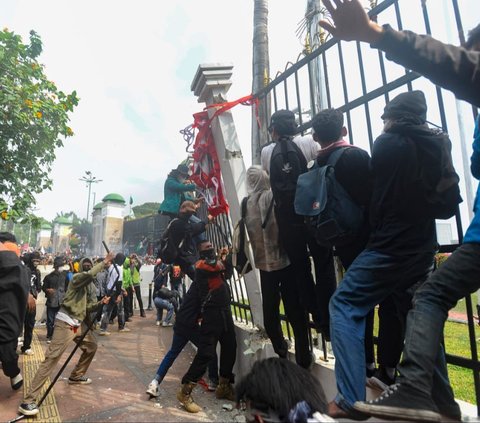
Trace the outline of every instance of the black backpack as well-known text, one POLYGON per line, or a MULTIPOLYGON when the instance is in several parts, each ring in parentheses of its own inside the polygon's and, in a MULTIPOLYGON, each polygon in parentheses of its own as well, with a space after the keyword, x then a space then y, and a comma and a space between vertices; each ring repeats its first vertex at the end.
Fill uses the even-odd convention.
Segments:
POLYGON ((306 173, 299 176, 298 180, 294 206, 296 214, 304 216, 307 230, 313 234, 318 244, 329 247, 345 245, 354 241, 364 224, 365 218, 365 210, 354 201, 348 193, 337 180, 335 176, 335 165, 346 150, 353 147, 344 147, 336 150, 329 156, 327 163, 323 166, 316 166, 306 173))
POLYGON ((273 150, 270 163, 270 182, 275 203, 277 208, 287 208, 293 206, 297 184, 297 180, 299 176, 307 171, 307 165, 305 157, 298 146, 288 137, 284 137, 277 141, 273 150))
MULTIPOLYGON (((395 206, 399 216, 406 221, 414 223, 421 219, 448 219, 454 216, 462 200, 459 185, 459 177, 454 168, 451 153, 451 141, 446 133, 428 128, 405 136, 405 141, 408 147, 408 163, 402 178, 397 178, 395 190, 396 194, 395 206)), ((396 132, 394 127, 388 132, 396 132)))
POLYGON ((162 259, 163 263, 169 264, 173 263, 179 254, 179 250, 182 246, 185 241, 185 237, 180 241, 179 245, 175 245, 170 236, 170 230, 172 223, 178 218, 174 218, 176 219, 171 220, 164 232, 160 241, 160 245, 157 256, 162 259))

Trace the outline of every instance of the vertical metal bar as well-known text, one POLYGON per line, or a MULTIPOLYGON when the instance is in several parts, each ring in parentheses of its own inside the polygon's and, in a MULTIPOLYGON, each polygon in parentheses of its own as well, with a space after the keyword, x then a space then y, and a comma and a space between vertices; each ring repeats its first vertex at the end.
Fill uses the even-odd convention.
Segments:
POLYGON ((277 95, 276 90, 276 86, 274 86, 273 89, 274 105, 274 111, 277 111, 278 109, 277 95))
POLYGON ((311 67, 311 63, 310 61, 307 65, 308 75, 309 87, 310 101, 310 105, 311 113, 310 111, 311 116, 314 116, 317 112, 316 108, 315 95, 314 83, 313 83, 311 67))
POLYGON ((287 79, 285 79, 283 83, 284 87, 285 104, 285 108, 288 110, 290 110, 289 104, 288 93, 287 79))
MULTIPOLYGON (((402 23, 400 10, 398 2, 395 2, 394 6, 397 23, 398 28, 400 31, 403 30, 403 25, 402 23)), ((408 91, 412 91, 412 84, 410 81, 407 83, 408 91)), ((405 73, 407 74, 408 72, 405 68, 405 73)))
MULTIPOLYGON (((362 87, 362 92, 365 96, 367 92, 366 84, 364 68, 363 64, 363 60, 360 43, 357 40, 356 44, 360 70, 361 83, 362 87)), ((371 152, 373 149, 373 134, 371 124, 371 120, 368 101, 364 102, 365 115, 366 119, 368 136, 370 148, 371 152)))
MULTIPOLYGON (((378 51, 379 61, 381 73, 382 80, 382 84, 384 87, 387 83, 387 80, 386 75, 385 66, 383 54, 379 49, 378 51)), ((386 91, 384 95, 385 99, 385 102, 388 103, 389 101, 389 93, 387 92, 386 91)))
POLYGON ((452 0, 452 4, 454 11, 455 19, 459 38, 461 45, 465 44, 465 38, 463 26, 459 9, 457 0, 452 0))
MULTIPOLYGON (((347 104, 349 100, 348 99, 348 93, 346 81, 345 67, 344 65, 343 54, 340 40, 337 44, 338 48, 340 67, 341 72, 342 84, 344 96, 344 100, 345 104, 347 104)), ((351 123, 350 112, 348 109, 346 113, 347 115, 347 122, 348 130, 351 142, 351 144, 354 144, 354 138, 351 123)))
POLYGON ((330 91, 328 75, 327 64, 326 57, 326 53, 323 53, 322 56, 323 68, 325 80, 325 88, 327 95, 327 100, 328 108, 332 108, 330 91))
POLYGON ((298 77, 298 72, 296 72, 294 73, 295 79, 296 94, 297 100, 297 105, 299 117, 299 125, 302 125, 303 123, 302 110, 301 106, 301 102, 298 77))

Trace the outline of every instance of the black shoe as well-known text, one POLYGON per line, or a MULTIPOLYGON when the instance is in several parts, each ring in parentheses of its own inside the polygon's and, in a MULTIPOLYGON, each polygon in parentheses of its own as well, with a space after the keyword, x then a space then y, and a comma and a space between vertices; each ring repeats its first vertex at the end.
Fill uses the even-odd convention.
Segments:
POLYGON ((23 378, 20 372, 17 376, 11 378, 11 386, 13 390, 17 390, 21 388, 23 384, 23 378))
POLYGON ((32 416, 38 414, 39 410, 37 404, 33 402, 34 403, 21 403, 18 409, 18 411, 22 414, 26 416, 32 416))
POLYGON ((145 312, 143 310, 140 312, 140 316, 143 318, 147 317, 146 316, 145 312))
POLYGON ((444 420, 444 416, 442 416, 430 396, 414 388, 404 384, 395 384, 390 386, 375 400, 364 402, 355 402, 354 409, 363 413, 376 417, 389 419, 393 419, 435 422, 444 420))

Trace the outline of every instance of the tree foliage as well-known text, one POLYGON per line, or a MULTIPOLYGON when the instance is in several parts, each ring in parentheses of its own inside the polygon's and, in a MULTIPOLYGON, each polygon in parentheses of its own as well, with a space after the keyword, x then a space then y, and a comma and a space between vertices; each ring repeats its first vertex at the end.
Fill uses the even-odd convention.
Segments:
POLYGON ((73 135, 73 131, 68 125, 69 115, 79 103, 75 90, 69 94, 59 91, 53 81, 48 80, 44 72, 44 66, 36 60, 42 51, 42 41, 36 32, 30 31, 29 44, 23 44, 21 37, 5 28, 0 34, 0 141, 1 145, 0 166, 0 217, 4 219, 17 219, 28 214, 28 210, 35 204, 35 195, 46 189, 51 189, 52 181, 50 177, 51 166, 55 158, 55 149, 64 145, 62 139, 73 135))
POLYGON ((139 218, 148 216, 153 215, 157 213, 160 206, 160 203, 154 202, 149 202, 133 207, 132 208, 132 209, 135 215, 135 218, 139 218))

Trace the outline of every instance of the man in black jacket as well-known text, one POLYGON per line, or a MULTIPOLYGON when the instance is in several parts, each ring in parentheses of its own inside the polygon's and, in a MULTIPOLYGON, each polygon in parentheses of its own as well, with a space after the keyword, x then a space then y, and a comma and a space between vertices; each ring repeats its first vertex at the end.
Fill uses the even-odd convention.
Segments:
POLYGON ((45 294, 47 299, 46 303, 47 311, 47 343, 50 343, 53 335, 55 318, 59 310, 66 291, 68 282, 66 272, 60 269, 65 263, 64 257, 55 257, 53 265, 54 270, 44 278, 42 289, 45 294))
POLYGON ((211 243, 207 241, 199 245, 200 260, 195 264, 195 282, 199 293, 201 321, 199 345, 197 353, 189 369, 182 379, 182 384, 177 393, 177 398, 189 413, 196 413, 201 411, 201 407, 194 403, 191 393, 196 384, 205 371, 209 363, 215 356, 216 348, 218 341, 221 345, 220 366, 220 375, 219 384, 216 390, 217 399, 235 400, 234 390, 232 385, 234 377, 232 370, 236 359, 236 339, 230 304, 231 293, 226 281, 232 274, 232 268, 226 261, 226 252, 222 251, 219 260, 211 243))
POLYGON ((29 288, 29 282, 26 268, 19 259, 19 249, 16 243, 16 239, 11 233, 0 233, 0 362, 2 366, 3 373, 10 378, 12 389, 17 390, 23 385, 23 380, 18 363, 18 356, 16 350, 19 336, 21 332, 26 311, 29 288))
POLYGON ((30 281, 30 290, 28 302, 34 305, 27 307, 24 324, 23 344, 21 348, 22 353, 26 355, 32 355, 33 351, 31 348, 31 344, 35 325, 36 309, 36 301, 38 294, 41 290, 41 274, 38 268, 40 261, 40 255, 38 251, 33 251, 35 252, 25 254, 22 259, 27 269, 30 281))
POLYGON ((330 302, 332 344, 336 359, 335 369, 338 395, 328 406, 331 417, 358 417, 353 407, 354 403, 365 399, 365 368, 364 341, 365 319, 370 310, 390 295, 405 292, 417 283, 426 279, 432 269, 436 243, 435 219, 431 218, 419 218, 413 223, 401 216, 401 206, 408 201, 401 183, 408 175, 413 158, 408 140, 438 136, 426 126, 427 107, 424 94, 420 90, 400 94, 386 105, 382 118, 385 122, 384 133, 375 140, 371 162, 374 181, 370 214, 371 234, 366 248, 353 262, 330 302))

